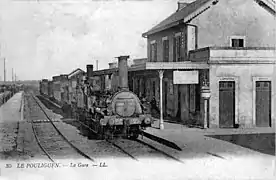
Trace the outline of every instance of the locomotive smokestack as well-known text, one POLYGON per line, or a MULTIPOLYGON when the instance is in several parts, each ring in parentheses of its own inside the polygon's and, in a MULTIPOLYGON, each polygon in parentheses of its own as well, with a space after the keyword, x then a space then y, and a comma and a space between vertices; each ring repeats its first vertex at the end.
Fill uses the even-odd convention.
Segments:
POLYGON ((92 77, 93 69, 93 65, 88 65, 86 66, 87 70, 87 77, 92 77))
POLYGON ((128 71, 127 58, 128 60, 129 56, 121 56, 119 57, 118 58, 118 63, 119 79, 119 86, 121 89, 128 90, 129 86, 128 88, 128 71))

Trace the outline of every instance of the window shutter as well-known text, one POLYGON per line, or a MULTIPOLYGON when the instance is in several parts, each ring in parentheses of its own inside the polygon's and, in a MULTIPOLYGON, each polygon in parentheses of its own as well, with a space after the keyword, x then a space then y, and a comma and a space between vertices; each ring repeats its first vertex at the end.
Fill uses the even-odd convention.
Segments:
POLYGON ((178 48, 177 56, 177 60, 178 62, 181 61, 181 43, 182 45, 181 40, 181 36, 178 36, 177 39, 178 43, 177 50, 178 48))
POLYGON ((151 54, 151 61, 154 62, 155 61, 154 57, 155 59, 155 44, 151 44, 151 52, 150 50, 151 54))
POLYGON ((168 58, 169 50, 169 42, 168 44, 169 41, 168 40, 164 40, 163 43, 163 60, 164 62, 168 62, 169 56, 168 58))
POLYGON ((174 36, 173 41, 173 62, 176 62, 176 39, 174 36))
POLYGON ((180 61, 179 60, 179 37, 176 37, 176 62, 180 61))
POLYGON ((150 52, 149 56, 149 60, 151 63, 152 59, 152 44, 150 44, 149 54, 150 52))
POLYGON ((157 62, 157 43, 155 43, 154 46, 154 62, 157 62))
POLYGON ((169 59, 169 40, 167 40, 166 43, 166 60, 168 63, 169 59))
POLYGON ((163 62, 166 62, 166 40, 164 40, 162 41, 163 47, 163 62))

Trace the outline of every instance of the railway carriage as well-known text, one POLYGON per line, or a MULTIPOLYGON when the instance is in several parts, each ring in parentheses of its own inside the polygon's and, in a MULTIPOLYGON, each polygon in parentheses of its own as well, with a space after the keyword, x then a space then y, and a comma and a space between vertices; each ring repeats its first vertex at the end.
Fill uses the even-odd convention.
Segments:
POLYGON ((42 79, 44 80, 40 81, 40 94, 47 96, 48 96, 48 80, 46 79, 42 79))
POLYGON ((48 81, 48 98, 52 99, 54 97, 53 92, 53 81, 48 81))
POLYGON ((63 106, 67 106, 69 103, 69 86, 68 75, 60 75, 60 97, 61 105, 63 106))

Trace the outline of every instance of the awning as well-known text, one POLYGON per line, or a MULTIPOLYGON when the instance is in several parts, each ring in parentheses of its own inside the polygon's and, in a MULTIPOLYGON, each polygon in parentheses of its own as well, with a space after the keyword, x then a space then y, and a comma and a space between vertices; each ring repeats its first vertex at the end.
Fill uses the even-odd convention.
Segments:
POLYGON ((195 69, 193 70, 205 69, 209 69, 209 65, 205 62, 198 62, 184 61, 182 62, 147 62, 141 65, 138 65, 130 68, 130 71, 148 70, 190 70, 195 69))

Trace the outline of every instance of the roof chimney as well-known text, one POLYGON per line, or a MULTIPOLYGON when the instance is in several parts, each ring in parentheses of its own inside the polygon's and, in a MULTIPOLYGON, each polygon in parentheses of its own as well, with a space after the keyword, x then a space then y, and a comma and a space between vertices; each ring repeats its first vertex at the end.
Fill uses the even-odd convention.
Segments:
POLYGON ((87 77, 92 77, 93 69, 93 65, 90 64, 86 66, 87 72, 87 77))
POLYGON ((186 1, 184 0, 180 0, 176 3, 178 3, 178 7, 177 11, 178 11, 182 9, 191 3, 184 2, 186 1))

